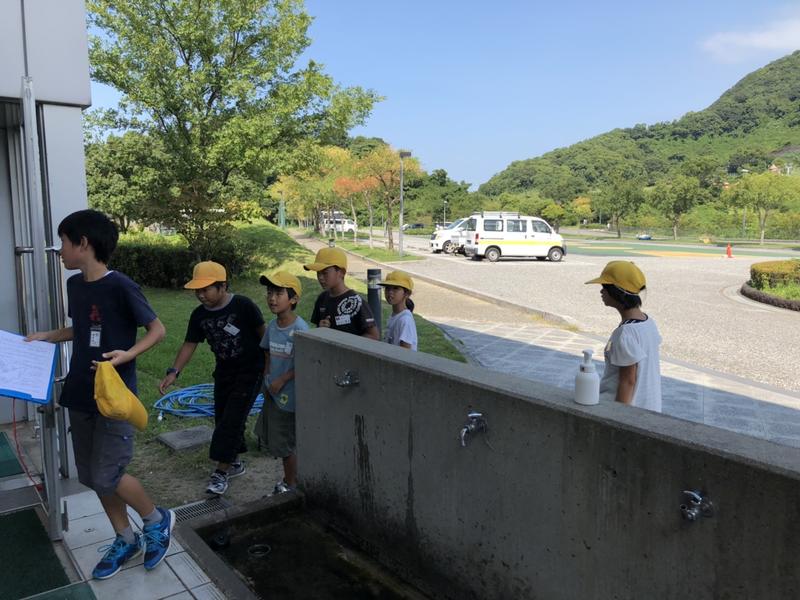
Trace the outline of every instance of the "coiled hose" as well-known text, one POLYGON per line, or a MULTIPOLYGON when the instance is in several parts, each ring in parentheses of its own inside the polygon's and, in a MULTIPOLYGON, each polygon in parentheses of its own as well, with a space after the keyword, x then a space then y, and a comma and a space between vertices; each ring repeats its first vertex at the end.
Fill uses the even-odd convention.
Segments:
MULTIPOLYGON (((159 421, 164 413, 187 418, 204 417, 214 417, 214 405, 213 400, 214 384, 198 384, 175 390, 165 395, 154 403, 154 408, 159 411, 159 421)), ((259 413, 263 406, 263 395, 259 393, 249 414, 254 415, 259 413)))

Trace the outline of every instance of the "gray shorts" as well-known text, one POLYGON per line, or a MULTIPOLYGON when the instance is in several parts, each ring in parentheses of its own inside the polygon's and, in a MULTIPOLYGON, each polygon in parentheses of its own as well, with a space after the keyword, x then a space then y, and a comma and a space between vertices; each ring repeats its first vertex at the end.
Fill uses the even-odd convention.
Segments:
POLYGON ((126 421, 109 419, 101 415, 73 409, 69 409, 70 426, 79 481, 96 492, 100 496, 106 496, 114 493, 125 470, 133 456, 133 444, 134 430, 132 425, 126 421))
POLYGON ((271 455, 277 458, 285 458, 296 453, 295 430, 295 413, 281 410, 276 405, 267 392, 261 388, 265 393, 264 405, 255 425, 255 433, 261 440, 271 455))

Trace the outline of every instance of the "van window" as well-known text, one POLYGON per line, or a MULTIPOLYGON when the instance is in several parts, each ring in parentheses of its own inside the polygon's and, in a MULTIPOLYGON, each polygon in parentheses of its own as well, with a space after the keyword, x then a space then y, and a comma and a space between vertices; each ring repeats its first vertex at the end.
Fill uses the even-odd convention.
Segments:
POLYGON ((507 232, 527 232, 527 220, 516 220, 509 219, 507 222, 507 232))
POLYGON ((499 232, 503 231, 503 221, 499 219, 484 219, 484 231, 489 232, 499 232))
POLYGON ((476 231, 477 221, 475 218, 471 218, 466 222, 466 227, 464 228, 468 231, 476 231))
POLYGON ((551 233, 551 230, 547 224, 541 221, 534 220, 532 224, 534 232, 543 233, 547 233, 547 234, 551 233))

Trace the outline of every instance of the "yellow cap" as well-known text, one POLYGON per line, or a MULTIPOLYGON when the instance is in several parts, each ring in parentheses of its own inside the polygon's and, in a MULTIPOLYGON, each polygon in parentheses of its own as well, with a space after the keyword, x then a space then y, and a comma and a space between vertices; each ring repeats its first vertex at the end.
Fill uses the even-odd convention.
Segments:
POLYGON ((94 396, 99 412, 104 416, 111 419, 128 421, 141 432, 146 428, 148 419, 147 411, 137 397, 125 384, 112 364, 108 361, 98 362, 95 378, 94 389, 94 396))
POLYGON ((599 277, 586 282, 586 284, 608 284, 613 285, 631 294, 638 294, 646 285, 646 280, 644 275, 640 269, 632 262, 626 261, 610 261, 605 267, 599 277))
POLYGON ((279 271, 269 275, 263 273, 260 277, 260 283, 265 286, 269 285, 280 288, 288 288, 294 290, 298 298, 301 296, 302 287, 299 279, 295 276, 285 271, 279 271))
POLYGON ((316 255, 314 262, 303 266, 305 270, 321 271, 331 266, 335 266, 345 270, 347 269, 347 257, 344 251, 338 248, 325 247, 319 250, 316 255))
POLYGON ((227 281, 227 276, 225 268, 218 263, 209 261, 199 263, 194 267, 192 279, 185 284, 184 288, 189 289, 201 289, 218 282, 222 282, 227 281))
POLYGON ((378 285, 385 286, 394 286, 401 287, 409 291, 413 291, 413 281, 407 273, 400 271, 395 271, 390 273, 389 273, 384 281, 379 283, 378 285))

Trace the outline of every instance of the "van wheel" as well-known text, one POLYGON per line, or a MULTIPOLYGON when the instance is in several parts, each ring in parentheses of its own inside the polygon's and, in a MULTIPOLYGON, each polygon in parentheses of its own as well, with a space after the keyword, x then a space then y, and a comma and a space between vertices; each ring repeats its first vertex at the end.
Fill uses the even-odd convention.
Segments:
POLYGON ((442 247, 442 251, 447 254, 451 254, 453 253, 455 249, 453 243, 450 241, 445 241, 442 247))
POLYGON ((485 257, 491 262, 495 262, 499 259, 501 254, 499 249, 495 247, 489 247, 485 253, 485 257))
POLYGON ((560 247, 554 247, 549 250, 547 257, 551 262, 560 262, 563 257, 563 253, 560 247))

